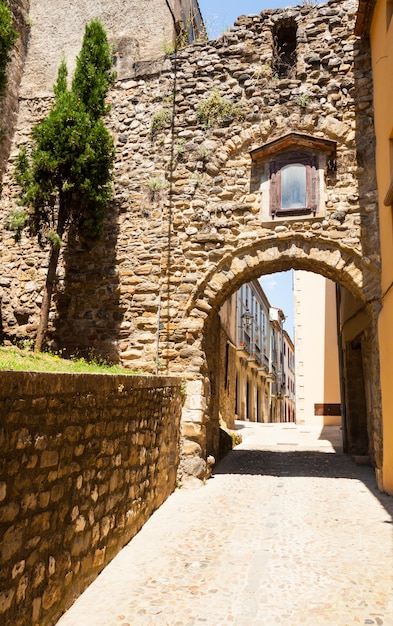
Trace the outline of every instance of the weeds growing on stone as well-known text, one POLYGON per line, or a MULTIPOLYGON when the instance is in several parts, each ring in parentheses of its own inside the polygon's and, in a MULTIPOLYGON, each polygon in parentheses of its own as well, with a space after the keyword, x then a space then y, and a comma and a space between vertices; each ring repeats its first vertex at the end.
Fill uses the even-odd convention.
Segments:
POLYGON ((26 211, 22 209, 15 209, 10 212, 6 220, 6 229, 14 233, 15 240, 18 241, 20 240, 21 234, 28 221, 28 215, 26 211))
POLYGON ((150 134, 153 139, 159 132, 165 129, 170 127, 171 121, 171 113, 170 109, 162 109, 154 114, 151 119, 150 128, 150 134))
POLYGON ((206 128, 217 126, 219 127, 236 120, 243 119, 244 116, 242 108, 239 104, 233 103, 220 95, 217 89, 214 89, 210 97, 200 102, 197 108, 197 119, 200 124, 206 128))

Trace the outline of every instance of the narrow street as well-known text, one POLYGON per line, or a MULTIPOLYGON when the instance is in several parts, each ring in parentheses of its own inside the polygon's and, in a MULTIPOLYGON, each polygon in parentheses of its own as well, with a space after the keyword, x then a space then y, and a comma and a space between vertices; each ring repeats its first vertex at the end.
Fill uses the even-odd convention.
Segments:
POLYGON ((341 451, 341 431, 336 427, 321 429, 291 424, 256 424, 237 422, 244 441, 218 465, 213 476, 202 489, 178 489, 152 517, 140 532, 120 553, 66 614, 58 621, 58 626, 181 626, 233 624, 237 626, 298 626, 344 626, 356 624, 393 626, 393 499, 376 491, 372 467, 357 465, 341 451))

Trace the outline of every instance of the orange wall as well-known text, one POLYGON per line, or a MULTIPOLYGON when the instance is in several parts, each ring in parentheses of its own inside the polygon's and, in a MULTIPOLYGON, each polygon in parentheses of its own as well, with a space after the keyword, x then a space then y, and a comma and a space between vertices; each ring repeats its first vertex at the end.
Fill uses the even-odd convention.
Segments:
POLYGON ((393 495, 393 391, 392 376, 393 354, 393 289, 389 289, 393 282, 393 223, 392 216, 393 208, 385 206, 383 202, 389 187, 393 173, 393 16, 388 25, 388 14, 393 5, 385 0, 379 0, 376 5, 370 35, 374 85, 374 100, 376 143, 376 163, 379 194, 379 208, 382 266, 382 278, 383 304, 378 326, 380 355, 384 450, 383 471, 383 488, 393 495))

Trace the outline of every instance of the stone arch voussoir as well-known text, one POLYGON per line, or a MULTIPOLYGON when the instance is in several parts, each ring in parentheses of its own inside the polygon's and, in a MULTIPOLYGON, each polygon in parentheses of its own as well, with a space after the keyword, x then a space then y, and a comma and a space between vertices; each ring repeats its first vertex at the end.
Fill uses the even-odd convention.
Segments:
POLYGON ((378 269, 354 251, 327 241, 316 241, 300 235, 280 239, 276 237, 247 243, 224 253, 220 262, 213 267, 208 268, 205 275, 199 282, 191 295, 185 310, 185 317, 195 317, 208 319, 210 311, 217 310, 231 294, 243 284, 262 275, 292 269, 308 270, 322 275, 345 287, 359 300, 375 308, 375 303, 380 300, 380 285, 378 269))

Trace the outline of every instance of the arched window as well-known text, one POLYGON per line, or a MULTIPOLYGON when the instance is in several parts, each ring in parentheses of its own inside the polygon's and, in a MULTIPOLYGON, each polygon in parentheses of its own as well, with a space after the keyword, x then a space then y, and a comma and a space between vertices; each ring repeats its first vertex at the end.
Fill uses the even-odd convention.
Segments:
POLYGON ((270 162, 270 207, 272 216, 289 215, 315 214, 318 208, 319 196, 318 165, 316 156, 301 152, 285 153, 276 160, 270 162))

